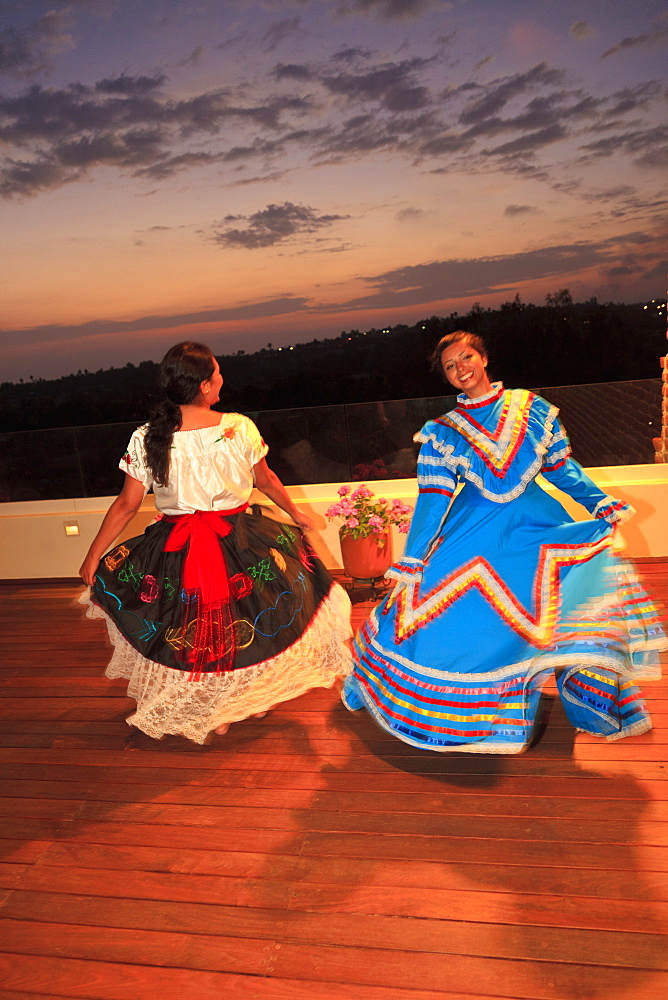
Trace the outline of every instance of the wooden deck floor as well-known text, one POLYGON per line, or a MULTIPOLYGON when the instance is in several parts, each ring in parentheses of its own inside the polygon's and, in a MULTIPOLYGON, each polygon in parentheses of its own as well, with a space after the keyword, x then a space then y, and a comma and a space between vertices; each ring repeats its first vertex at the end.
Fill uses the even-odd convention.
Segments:
MULTIPOLYGON (((264 720, 242 722, 201 749, 175 737, 156 744, 123 721, 132 707, 121 684, 102 677, 108 651, 102 623, 83 621, 74 584, 1 584, 2 610, 0 833, 0 997, 4 1000, 57 997, 123 1000, 484 1000, 501 997, 528 1000, 653 1000, 668 995, 668 785, 665 761, 668 735, 668 682, 646 687, 656 729, 652 733, 612 744, 573 734, 556 703, 539 746, 521 757, 425 754, 384 736, 364 713, 348 714, 331 691, 318 691, 283 705, 264 720)), ((649 589, 666 604, 668 562, 646 562, 639 568, 649 589)), ((370 604, 356 604, 358 622, 370 604)))

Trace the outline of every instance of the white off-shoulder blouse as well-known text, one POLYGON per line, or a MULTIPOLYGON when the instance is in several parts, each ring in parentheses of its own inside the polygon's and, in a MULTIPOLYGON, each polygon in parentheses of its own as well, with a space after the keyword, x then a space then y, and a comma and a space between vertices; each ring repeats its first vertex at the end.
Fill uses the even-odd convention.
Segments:
POLYGON ((120 469, 142 484, 146 492, 153 488, 157 508, 161 513, 175 515, 201 510, 209 511, 233 509, 247 502, 253 488, 253 466, 267 454, 268 448, 253 421, 240 413, 222 413, 219 424, 201 429, 178 431, 174 433, 170 458, 170 470, 167 485, 156 485, 146 464, 145 440, 148 424, 141 426, 133 433, 126 452, 119 463, 120 469))

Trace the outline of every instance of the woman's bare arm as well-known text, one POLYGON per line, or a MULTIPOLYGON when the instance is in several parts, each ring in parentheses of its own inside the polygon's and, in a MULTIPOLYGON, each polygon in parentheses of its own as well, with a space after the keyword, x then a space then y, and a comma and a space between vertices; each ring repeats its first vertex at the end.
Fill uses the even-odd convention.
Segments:
POLYGON ((285 488, 279 478, 268 466, 264 458, 253 467, 255 483, 256 487, 278 506, 287 513, 298 526, 304 530, 309 530, 313 527, 311 520, 299 510, 290 498, 285 488))
POLYGON ((145 492, 143 484, 126 474, 124 484, 120 493, 111 504, 81 566, 79 573, 84 582, 92 587, 100 559, 107 549, 135 515, 139 509, 143 500, 145 492))

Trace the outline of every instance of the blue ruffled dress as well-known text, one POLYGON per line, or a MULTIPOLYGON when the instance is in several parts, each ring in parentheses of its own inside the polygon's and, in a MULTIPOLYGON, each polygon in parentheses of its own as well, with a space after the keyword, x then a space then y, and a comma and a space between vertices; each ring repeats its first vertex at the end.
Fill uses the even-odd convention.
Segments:
POLYGON ((422 445, 418 461, 418 498, 403 557, 388 571, 396 586, 376 608, 354 642, 354 671, 346 680, 342 697, 349 710, 365 707, 382 727, 405 742, 432 750, 511 754, 521 752, 530 743, 543 682, 554 674, 566 714, 575 728, 613 740, 652 728, 636 680, 659 676, 658 651, 668 646, 656 613, 629 566, 612 551, 614 525, 634 513, 631 507, 604 494, 573 459, 556 407, 526 390, 506 390, 497 382, 487 396, 471 400, 462 394, 454 411, 427 423, 415 437, 422 445), (577 522, 535 480, 539 474, 583 505, 594 518, 577 522))

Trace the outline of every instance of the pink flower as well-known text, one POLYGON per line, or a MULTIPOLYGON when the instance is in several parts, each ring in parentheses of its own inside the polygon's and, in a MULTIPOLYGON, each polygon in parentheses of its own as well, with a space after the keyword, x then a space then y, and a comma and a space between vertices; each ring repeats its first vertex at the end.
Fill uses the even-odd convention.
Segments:
POLYGON ((372 497, 374 494, 368 488, 365 484, 361 484, 351 495, 351 500, 364 499, 372 497))
POLYGON ((330 505, 326 511, 326 516, 331 519, 340 518, 340 534, 352 533, 355 538, 363 538, 373 534, 379 537, 389 525, 395 525, 404 534, 408 531, 410 518, 406 516, 412 512, 412 508, 398 499, 390 501, 383 497, 376 497, 365 483, 361 483, 351 494, 349 485, 344 485, 338 488, 338 493, 342 498, 340 502, 330 505))

